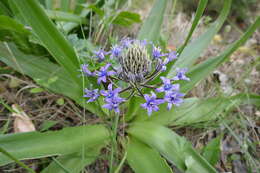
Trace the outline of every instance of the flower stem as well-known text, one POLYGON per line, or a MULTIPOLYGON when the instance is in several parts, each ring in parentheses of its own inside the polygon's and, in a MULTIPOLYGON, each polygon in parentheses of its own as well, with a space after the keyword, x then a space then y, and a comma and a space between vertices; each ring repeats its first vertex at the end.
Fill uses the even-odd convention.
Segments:
POLYGON ((111 149, 110 162, 110 166, 109 173, 113 173, 114 169, 114 160, 117 161, 117 156, 116 158, 117 154, 117 131, 119 119, 119 114, 117 113, 115 113, 115 117, 112 127, 112 144, 111 149))

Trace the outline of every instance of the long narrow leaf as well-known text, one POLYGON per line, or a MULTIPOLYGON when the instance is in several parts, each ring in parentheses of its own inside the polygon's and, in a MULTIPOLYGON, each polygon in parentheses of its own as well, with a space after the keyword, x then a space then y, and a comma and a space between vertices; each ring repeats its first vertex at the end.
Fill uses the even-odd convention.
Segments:
MULTIPOLYGON (((84 155, 78 153, 68 154, 70 155, 59 156, 57 159, 58 162, 71 173, 78 173, 86 166, 90 164, 96 160, 100 152, 101 147, 102 147, 105 145, 101 145, 100 147, 96 146, 93 148, 87 150, 84 155)), ((64 173, 63 169, 54 161, 48 166, 40 173, 64 173)))
POLYGON ((188 34, 187 38, 186 38, 184 43, 178 51, 179 54, 181 54, 183 50, 186 46, 191 38, 192 35, 195 29, 198 24, 201 17, 206 7, 208 0, 200 0, 198 7, 196 11, 196 12, 191 28, 188 34))
POLYGON ((153 123, 137 123, 132 125, 128 131, 129 134, 153 148, 157 150, 168 160, 176 165, 179 169, 183 171, 187 171, 191 168, 193 173, 216 173, 217 171, 202 157, 193 149, 191 144, 184 138, 179 136, 175 133, 169 129, 163 126, 153 123))
POLYGON ((256 21, 251 26, 243 36, 238 40, 234 43, 222 53, 218 56, 213 58, 211 58, 193 67, 187 75, 188 76, 190 77, 191 81, 187 82, 184 82, 182 88, 182 92, 186 92, 185 93, 191 90, 199 81, 203 79, 207 76, 215 69, 229 58, 230 55, 238 48, 247 41, 247 40, 255 31, 257 29, 260 27, 260 17, 258 17, 256 21))
POLYGON ((21 0, 17 1, 15 0, 11 0, 12 4, 17 8, 24 19, 32 28, 35 33, 48 50, 53 56, 66 70, 70 76, 76 83, 78 85, 82 86, 80 80, 77 76, 78 74, 77 72, 79 68, 79 63, 75 52, 73 48, 64 37, 56 28, 54 24, 50 21, 44 11, 36 0, 21 0))
POLYGON ((58 21, 62 21, 73 22, 81 24, 85 24, 86 23, 86 19, 84 19, 84 18, 77 15, 72 14, 70 13, 59 11, 50 10, 46 10, 45 9, 46 13, 50 19, 53 19, 58 21))
POLYGON ((55 64, 51 62, 46 58, 33 56, 34 55, 27 55, 23 53, 14 46, 16 45, 0 42, 0 60, 21 73, 29 76, 35 80, 37 84, 47 88, 52 91, 56 93, 64 95, 74 100, 79 104, 100 117, 106 114, 99 108, 101 107, 94 103, 82 104, 85 102, 82 96, 82 92, 80 88, 75 83, 71 78, 68 78, 68 73, 62 68, 55 64))
POLYGON ((147 121, 161 124, 166 125, 174 125, 181 126, 190 125, 201 122, 206 122, 214 120, 219 117, 219 116, 223 111, 227 111, 242 103, 252 104, 256 105, 260 103, 260 96, 249 94, 248 95, 244 94, 240 94, 235 96, 229 97, 216 97, 212 98, 204 99, 193 98, 185 99, 183 104, 181 106, 171 109, 170 111, 166 110, 166 105, 157 112, 153 114, 150 118, 146 116, 140 116, 134 121, 147 121))
MULTIPOLYGON (((7 151, 15 157, 20 160, 36 158, 52 156, 59 155, 63 155, 77 152, 81 150, 83 146, 86 149, 101 145, 109 138, 109 132, 104 126, 100 125, 96 125, 94 126, 90 126, 72 127, 63 129, 59 131, 53 131, 43 133, 37 132, 22 133, 5 135, 0 135, 0 147, 4 148, 7 151)), ((0 154, 0 165, 4 165, 13 161, 9 158, 2 154, 0 154)))
POLYGON ((187 45, 180 56, 174 64, 173 66, 171 62, 168 66, 167 77, 171 78, 175 75, 175 71, 176 67, 183 68, 190 68, 194 63, 199 56, 208 46, 210 42, 214 36, 219 30, 223 24, 226 19, 227 15, 228 15, 232 0, 225 0, 224 3, 223 8, 217 20, 212 24, 208 30, 197 39, 187 45))
POLYGON ((127 160, 132 169, 137 173, 172 173, 171 169, 168 165, 166 161, 161 157, 159 153, 148 146, 137 140, 133 138, 130 138, 130 141, 127 147, 127 160))
POLYGON ((138 39, 143 40, 141 39, 146 39, 147 41, 151 41, 156 42, 160 37, 160 31, 162 23, 163 23, 164 13, 166 9, 168 0, 157 0, 154 5, 148 17, 145 21, 140 30, 138 35, 138 39))
POLYGON ((72 79, 68 77, 69 74, 62 68, 55 64, 51 62, 46 58, 33 56, 34 55, 27 55, 18 50, 15 45, 6 43, 0 42, 0 60, 21 73, 29 76, 35 80, 37 84, 47 88, 55 93, 62 94, 73 99, 79 104, 95 114, 99 116, 105 115, 104 113, 97 104, 93 103, 88 104, 84 104, 84 100, 82 96, 82 92, 79 86, 75 84, 75 83, 72 79))

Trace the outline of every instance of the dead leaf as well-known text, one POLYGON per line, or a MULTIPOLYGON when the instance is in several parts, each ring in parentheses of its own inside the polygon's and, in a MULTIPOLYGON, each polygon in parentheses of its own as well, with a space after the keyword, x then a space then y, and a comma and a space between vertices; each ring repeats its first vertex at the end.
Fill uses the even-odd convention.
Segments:
POLYGON ((13 110, 17 113, 12 113, 12 117, 13 116, 15 117, 14 124, 14 131, 15 133, 26 132, 34 131, 36 130, 34 125, 30 118, 27 116, 25 112, 19 109, 18 105, 13 104, 12 106, 13 110))

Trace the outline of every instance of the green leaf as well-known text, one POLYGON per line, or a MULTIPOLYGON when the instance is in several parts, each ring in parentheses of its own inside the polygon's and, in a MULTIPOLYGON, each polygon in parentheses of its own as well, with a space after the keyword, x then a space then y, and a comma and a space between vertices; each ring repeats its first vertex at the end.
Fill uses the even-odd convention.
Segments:
POLYGON ((14 157, 8 152, 1 147, 0 148, 0 153, 4 154, 5 156, 9 158, 15 162, 20 166, 25 169, 29 172, 32 173, 36 173, 34 171, 22 162, 18 160, 14 157))
POLYGON ((214 36, 219 30, 225 21, 230 9, 231 4, 231 0, 225 0, 224 3, 223 8, 218 18, 210 27, 207 31, 198 38, 186 46, 183 51, 174 64, 174 65, 171 63, 169 64, 167 69, 169 69, 166 73, 168 78, 170 78, 174 77, 175 73, 176 67, 183 68, 190 68, 194 63, 202 52, 207 48, 210 42, 214 36))
POLYGON ((52 127, 58 123, 58 121, 45 120, 41 126, 40 129, 40 131, 44 131, 47 130, 52 127))
POLYGON ((258 17, 254 23, 250 26, 246 32, 241 38, 231 45, 222 53, 218 56, 213 58, 211 58, 197 65, 190 70, 187 74, 187 76, 189 76, 191 80, 192 81, 186 82, 182 82, 182 89, 181 87, 182 92, 186 92, 185 93, 189 91, 200 81, 210 74, 215 69, 220 65, 227 60, 228 60, 229 56, 243 44, 247 41, 250 36, 255 32, 255 30, 259 28, 260 24, 260 17, 258 17))
MULTIPOLYGON (((94 147, 105 143, 105 142, 109 137, 109 132, 104 126, 100 125, 95 125, 91 126, 72 127, 63 129, 59 131, 51 131, 43 133, 37 132, 20 133, 4 135, 0 135, 0 147, 4 148, 7 151, 15 157, 20 160, 36 158, 46 157, 58 155, 63 155, 78 152, 84 148, 86 149, 94 147)), ((0 165, 3 165, 12 162, 10 159, 2 154, 0 154, 0 165)))
POLYGON ((58 98, 60 99, 56 100, 56 103, 59 105, 63 105, 64 103, 64 99, 62 98, 58 98))
POLYGON ((49 51, 59 64, 61 64, 68 73, 70 77, 74 80, 79 87, 82 87, 80 79, 76 76, 78 76, 79 63, 75 52, 73 48, 64 37, 56 28, 54 24, 48 18, 44 11, 36 0, 20 0, 18 1, 14 0, 10 0, 11 4, 17 8, 24 19, 32 28, 33 31, 38 37, 45 46, 48 51, 49 51))
POLYGON ((104 10, 103 10, 99 8, 98 8, 96 4, 85 5, 83 4, 82 6, 87 8, 90 9, 101 17, 103 17, 105 13, 104 10))
POLYGON ((159 153, 145 144, 133 138, 130 138, 129 144, 127 146, 127 160, 129 164, 134 171, 136 173, 172 173, 171 169, 165 160, 161 157, 159 153))
MULTIPOLYGON (((99 146, 96 146, 93 148, 86 150, 84 155, 78 153, 68 154, 70 155, 59 156, 57 159, 57 161, 71 173, 78 173, 88 165, 95 161, 97 158, 100 152, 100 149, 105 146, 103 145, 99 146)), ((49 166, 44 169, 41 173, 64 173, 64 171, 54 160, 49 166)))
POLYGON ((32 88, 30 91, 30 93, 34 93, 32 94, 43 92, 45 90, 42 88, 32 88))
POLYGON ((113 21, 113 24, 116 24, 124 26, 129 26, 133 24, 133 23, 137 23, 141 22, 141 19, 139 14, 131 12, 125 11, 123 11, 119 13, 113 21))
POLYGON ((186 46, 191 38, 192 35, 197 25, 198 24, 201 17, 206 7, 208 0, 200 0, 198 7, 196 11, 196 12, 192 25, 187 37, 186 38, 185 42, 184 43, 178 51, 179 54, 181 54, 183 50, 186 46))
POLYGON ((0 30, 6 30, 15 32, 21 34, 25 35, 29 35, 30 34, 29 30, 25 29, 25 27, 24 26, 13 19, 7 16, 0 15, 0 30))
POLYGON ((65 12, 70 10, 70 0, 64 0, 60 1, 60 6, 62 11, 66 11, 65 12))
POLYGON ((162 26, 165 10, 166 12, 167 2, 169 1, 165 0, 157 0, 153 6, 153 7, 148 17, 145 21, 140 30, 137 38, 140 40, 144 40, 145 39, 148 41, 156 42, 159 40, 160 34, 161 24, 162 26))
POLYGON ((159 111, 152 114, 151 117, 145 116, 138 116, 135 121, 146 121, 153 122, 164 125, 184 126, 191 125, 196 123, 205 122, 211 121, 217 119, 222 112, 230 110, 236 106, 242 103, 252 104, 256 104, 256 105, 260 103, 260 96, 255 95, 251 94, 240 94, 230 97, 217 97, 209 98, 205 99, 193 98, 184 99, 184 102, 178 107, 173 108, 169 112, 166 108, 166 104, 162 106, 159 111))
POLYGON ((40 85, 47 88, 53 92, 57 93, 62 94, 74 100, 79 104, 95 114, 101 116, 105 115, 105 114, 96 103, 86 104, 82 96, 83 94, 82 90, 75 83, 70 77, 69 79, 67 72, 62 68, 55 64, 51 62, 46 58, 38 57, 32 55, 28 55, 23 53, 16 48, 13 44, 9 44, 0 42, 0 60, 21 73, 29 76, 32 78, 40 85))
POLYGON ((129 134, 153 148, 158 151, 169 161, 173 163, 178 168, 183 171, 189 170, 191 158, 193 163, 192 166, 193 173, 216 173, 217 171, 202 157, 193 149, 191 144, 184 138, 179 136, 175 133, 169 129, 163 126, 153 123, 142 122, 144 123, 136 123, 132 125, 128 131, 129 134))
POLYGON ((85 24, 87 23, 86 19, 77 15, 65 12, 59 11, 49 10, 45 10, 47 14, 50 19, 53 19, 57 21, 62 21, 73 22, 81 24, 85 24))
POLYGON ((202 154, 205 159, 213 166, 216 165, 219 160, 221 151, 221 143, 222 137, 221 135, 213 139, 203 148, 203 152, 202 154))

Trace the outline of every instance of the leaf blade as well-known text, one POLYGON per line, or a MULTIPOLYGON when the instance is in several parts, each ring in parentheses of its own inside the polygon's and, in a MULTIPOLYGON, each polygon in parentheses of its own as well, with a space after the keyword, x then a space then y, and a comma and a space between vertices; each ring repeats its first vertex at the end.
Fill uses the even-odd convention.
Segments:
POLYGON ((202 157, 194 150, 189 142, 184 138, 179 136, 175 133, 169 129, 160 125, 154 123, 150 123, 144 122, 146 123, 136 123, 132 125, 128 131, 128 133, 136 138, 141 141, 160 152, 166 159, 174 163, 180 170, 184 171, 189 170, 190 165, 186 163, 188 159, 192 158, 193 162, 192 167, 193 173, 207 173, 212 172, 216 173, 216 170, 202 157))
MULTIPOLYGON (((63 129, 59 131, 51 131, 43 133, 37 132, 20 133, 16 134, 0 135, 0 146, 18 159, 20 160, 32 158, 37 158, 49 156, 54 155, 61 155, 73 153, 79 150, 84 146, 87 148, 90 148, 104 143, 109 137, 109 132, 104 126, 100 125, 95 125, 91 126, 72 127, 63 129)), ((0 154, 0 166, 11 162, 10 159, 0 154)))
POLYGON ((131 137, 128 145, 127 148, 127 160, 133 170, 137 173, 156 173, 160 172, 167 173, 172 173, 171 169, 167 163, 159 154, 159 153, 148 146, 137 140, 131 137))

